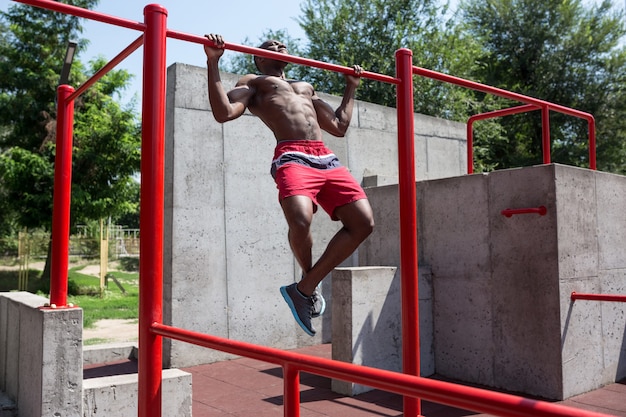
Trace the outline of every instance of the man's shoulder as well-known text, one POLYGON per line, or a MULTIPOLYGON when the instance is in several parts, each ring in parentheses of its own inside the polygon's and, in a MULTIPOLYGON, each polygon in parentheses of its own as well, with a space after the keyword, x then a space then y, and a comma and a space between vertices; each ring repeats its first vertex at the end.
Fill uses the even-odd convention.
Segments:
POLYGON ((255 74, 246 74, 239 79, 237 83, 237 86, 246 85, 250 82, 258 78, 259 76, 255 74))

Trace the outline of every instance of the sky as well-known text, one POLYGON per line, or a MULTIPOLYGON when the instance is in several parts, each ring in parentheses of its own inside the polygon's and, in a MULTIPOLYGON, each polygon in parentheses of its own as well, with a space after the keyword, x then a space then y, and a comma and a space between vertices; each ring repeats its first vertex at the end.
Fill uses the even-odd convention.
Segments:
MULTIPOLYGON (((95 11, 135 21, 143 22, 143 10, 147 4, 160 4, 168 10, 167 27, 171 30, 201 36, 207 33, 219 33, 230 43, 243 44, 246 37, 254 44, 260 43, 259 39, 268 29, 277 30, 286 30, 292 38, 305 38, 304 32, 295 20, 301 15, 299 1, 277 0, 258 1, 244 0, 229 0, 220 2, 207 0, 163 0, 159 1, 141 0, 101 0, 95 11)), ((112 59, 140 35, 138 31, 122 28, 99 22, 83 20, 84 30, 81 37, 90 40, 90 45, 76 58, 85 63, 97 56, 102 55, 108 60, 112 59)), ((167 66, 177 62, 206 67, 206 58, 201 45, 172 39, 168 39, 167 48, 167 66)), ((115 68, 125 69, 135 76, 123 98, 127 102, 135 93, 140 101, 142 74, 142 49, 141 47, 115 68)), ((16 1, 0 0, 0 10, 5 11, 16 1)))

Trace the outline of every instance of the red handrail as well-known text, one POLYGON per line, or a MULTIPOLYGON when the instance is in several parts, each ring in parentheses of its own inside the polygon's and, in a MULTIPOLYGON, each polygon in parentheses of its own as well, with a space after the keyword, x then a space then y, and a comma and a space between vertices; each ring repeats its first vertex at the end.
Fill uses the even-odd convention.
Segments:
POLYGON ((535 213, 541 215, 539 216, 544 216, 547 212, 547 208, 544 206, 537 207, 527 208, 509 209, 501 210, 501 214, 505 216, 510 218, 514 215, 521 214, 531 214, 535 213))
POLYGON ((580 300, 607 301, 614 302, 626 302, 626 295, 597 294, 593 294, 572 292, 571 295, 571 301, 580 300))
POLYGON ((446 82, 464 87, 532 105, 542 110, 542 139, 543 161, 544 164, 550 163, 550 141, 549 112, 550 110, 587 120, 588 124, 589 144, 589 163, 590 169, 596 170, 596 149, 595 120, 592 114, 581 111, 520 94, 498 88, 452 76, 434 71, 414 66, 413 73, 422 76, 446 82))
POLYGON ((473 162, 473 125, 475 121, 483 120, 485 119, 505 116, 540 109, 540 108, 533 104, 528 104, 520 106, 498 110, 479 114, 471 116, 468 120, 466 128, 467 138, 467 170, 468 174, 472 174, 474 165, 473 162))
POLYGON ((285 381, 285 415, 291 417, 299 417, 299 399, 297 373, 302 371, 330 378, 354 382, 401 395, 417 398, 423 398, 431 401, 481 413, 487 413, 501 416, 534 417, 608 417, 607 415, 570 407, 472 387, 410 375, 306 355, 190 331, 154 322, 151 326, 152 332, 161 336, 193 344, 282 366, 292 386, 285 381))

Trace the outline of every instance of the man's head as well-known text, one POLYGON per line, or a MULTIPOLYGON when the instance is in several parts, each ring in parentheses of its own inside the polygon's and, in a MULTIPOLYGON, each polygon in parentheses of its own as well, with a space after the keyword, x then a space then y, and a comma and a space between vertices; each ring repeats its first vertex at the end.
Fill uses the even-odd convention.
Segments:
MULTIPOLYGON (((258 48, 276 52, 284 53, 287 54, 288 52, 286 46, 281 42, 277 40, 271 39, 262 43, 258 48)), ((254 61, 255 65, 259 71, 263 72, 259 65, 265 58, 254 56, 254 61)))

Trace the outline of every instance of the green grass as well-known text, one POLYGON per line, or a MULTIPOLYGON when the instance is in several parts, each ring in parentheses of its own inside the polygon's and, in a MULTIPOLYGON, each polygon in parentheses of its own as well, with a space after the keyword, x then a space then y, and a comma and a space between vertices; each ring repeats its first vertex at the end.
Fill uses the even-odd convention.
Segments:
MULTIPOLYGON (((125 291, 125 295, 112 279, 108 279, 108 283, 101 295, 100 290, 100 278, 79 272, 86 266, 82 265, 69 269, 68 274, 68 286, 70 294, 67 301, 83 309, 83 326, 87 328, 92 327, 96 321, 104 319, 138 319, 138 280, 139 274, 135 272, 112 271, 108 275, 115 277, 125 291)), ((39 279, 42 271, 29 270, 28 291, 41 294, 47 296, 49 292, 49 284, 39 279)), ((10 291, 17 290, 18 284, 18 271, 11 270, 9 271, 0 271, 0 291, 10 291)))
POLYGON ((138 282, 138 273, 132 273, 113 271, 107 275, 115 277, 125 291, 125 295, 110 277, 104 290, 100 295, 100 278, 80 273, 81 267, 71 268, 68 273, 69 279, 78 285, 79 290, 78 295, 68 296, 68 302, 73 304, 83 309, 83 326, 87 328, 92 327, 96 321, 104 319, 138 319, 138 299, 139 295, 138 282))

